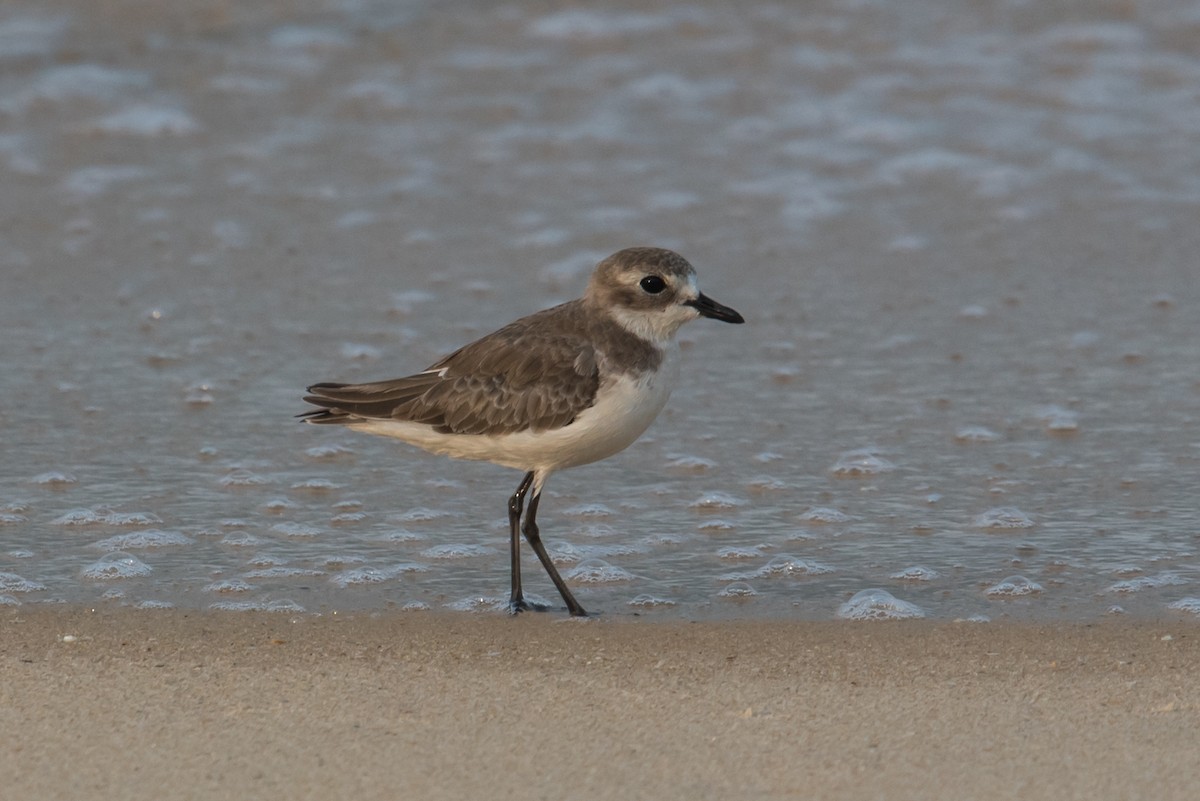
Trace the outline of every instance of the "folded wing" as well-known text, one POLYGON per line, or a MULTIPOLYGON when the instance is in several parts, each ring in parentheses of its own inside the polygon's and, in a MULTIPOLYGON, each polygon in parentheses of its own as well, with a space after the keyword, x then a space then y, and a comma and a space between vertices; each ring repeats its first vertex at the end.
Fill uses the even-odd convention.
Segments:
POLYGON ((491 335, 459 349, 422 372, 402 378, 363 384, 322 383, 310 387, 304 400, 322 408, 301 415, 308 422, 322 424, 352 424, 372 418, 425 424, 440 432, 458 434, 503 434, 528 430, 541 431, 569 425, 581 411, 593 405, 600 382, 596 356, 589 342, 569 325, 571 308, 557 307, 517 321, 491 335), (555 314, 560 325, 532 325, 539 317, 555 314))

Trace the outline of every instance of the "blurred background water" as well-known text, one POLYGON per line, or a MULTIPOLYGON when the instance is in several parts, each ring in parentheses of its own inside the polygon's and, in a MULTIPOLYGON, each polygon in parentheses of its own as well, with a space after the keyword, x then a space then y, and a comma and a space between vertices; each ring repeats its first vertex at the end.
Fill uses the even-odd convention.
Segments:
MULTIPOLYGON (((686 367, 668 409, 643 439, 617 458, 552 477, 539 518, 552 553, 587 608, 610 615, 1091 619, 1110 614, 1200 614, 1199 475, 1200 13, 1193 2, 653 2, 601 4, 361 1, 272 3, 10 0, 0 14, 0 604, 68 603, 325 611, 384 608, 490 610, 508 591, 505 504, 521 475, 495 466, 448 461, 390 442, 297 424, 305 384, 401 376, 515 317, 578 295, 597 259, 627 245, 676 248, 697 266, 704 291, 747 315, 746 327, 696 323, 682 331, 686 367)), ((527 582, 548 602, 559 599, 527 553, 527 582)))

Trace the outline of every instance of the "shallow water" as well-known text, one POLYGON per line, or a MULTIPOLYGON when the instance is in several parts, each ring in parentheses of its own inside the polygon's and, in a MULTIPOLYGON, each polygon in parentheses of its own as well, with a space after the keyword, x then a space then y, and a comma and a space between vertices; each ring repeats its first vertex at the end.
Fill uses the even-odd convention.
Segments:
MULTIPOLYGON (((383 378, 410 372, 515 317, 578 294, 595 260, 632 243, 676 247, 697 266, 705 292, 745 313, 745 327, 698 321, 682 331, 687 366, 668 409, 641 441, 611 460, 553 476, 538 516, 551 551, 586 608, 610 615, 1092 619, 1109 614, 1193 616, 1200 605, 1197 508, 1200 266, 1200 17, 1192 3, 851 3, 642 3, 591 10, 548 4, 297 3, 285 12, 214 4, 8 2, 0 12, 0 354, 0 600, 326 611, 395 607, 488 610, 508 593, 504 504, 521 476, 512 470, 434 458, 395 443, 296 424, 305 384, 383 378)), ((527 552, 526 584, 547 602, 558 598, 527 552)))

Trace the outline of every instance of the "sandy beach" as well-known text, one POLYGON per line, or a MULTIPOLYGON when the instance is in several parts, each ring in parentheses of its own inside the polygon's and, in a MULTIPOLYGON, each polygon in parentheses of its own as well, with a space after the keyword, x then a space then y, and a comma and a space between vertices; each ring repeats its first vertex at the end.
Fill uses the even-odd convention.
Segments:
POLYGON ((25 609, 5 613, 0 641, 0 770, 10 799, 271 798, 636 798, 1191 799, 1200 783, 1195 734, 1200 730, 1200 628, 1180 621, 1044 625, 1011 624, 571 621, 547 614, 511 619, 398 613, 327 618, 159 611, 25 609))

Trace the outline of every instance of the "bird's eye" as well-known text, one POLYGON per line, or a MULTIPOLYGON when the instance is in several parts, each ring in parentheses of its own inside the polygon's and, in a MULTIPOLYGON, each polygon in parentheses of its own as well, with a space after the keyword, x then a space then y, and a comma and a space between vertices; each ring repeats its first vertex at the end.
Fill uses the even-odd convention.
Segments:
POLYGON ((660 276, 654 275, 649 275, 642 278, 640 282, 640 287, 646 292, 650 294, 659 294, 667 287, 664 281, 660 276))

